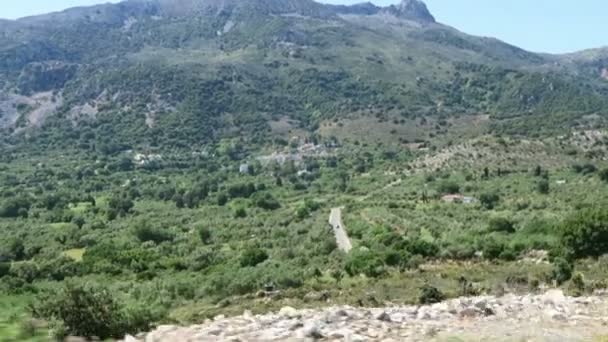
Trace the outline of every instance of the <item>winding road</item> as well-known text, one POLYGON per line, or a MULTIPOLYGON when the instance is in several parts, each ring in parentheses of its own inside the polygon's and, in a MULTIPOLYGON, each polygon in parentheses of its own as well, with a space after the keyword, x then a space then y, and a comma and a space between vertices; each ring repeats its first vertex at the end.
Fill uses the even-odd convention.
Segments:
POLYGON ((332 208, 329 218, 329 223, 332 227, 335 235, 338 248, 342 251, 348 253, 352 249, 352 245, 350 240, 344 227, 341 216, 342 214, 342 208, 332 208))
MULTIPOLYGON (((331 212, 329 218, 329 223, 332 227, 335 235, 338 248, 342 251, 348 253, 352 249, 352 245, 347 233, 341 217, 343 208, 340 207, 331 209, 331 212)), ((402 183, 402 178, 395 181, 376 191, 368 193, 367 195, 359 198, 358 201, 362 202, 374 195, 375 193, 384 191, 390 188, 402 183)))

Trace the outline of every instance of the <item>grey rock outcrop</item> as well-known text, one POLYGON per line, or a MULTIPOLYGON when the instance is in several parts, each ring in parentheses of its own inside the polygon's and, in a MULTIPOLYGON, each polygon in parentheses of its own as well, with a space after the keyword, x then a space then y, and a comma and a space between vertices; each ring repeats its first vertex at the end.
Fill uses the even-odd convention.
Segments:
POLYGON ((261 315, 253 315, 249 312, 241 316, 228 318, 220 316, 203 324, 187 327, 161 326, 152 332, 124 339, 129 342, 198 341, 415 341, 423 341, 435 337, 441 340, 453 337, 462 338, 474 336, 476 340, 493 340, 507 337, 512 340, 557 341, 587 341, 599 336, 608 335, 608 298, 599 296, 574 298, 565 296, 560 290, 551 290, 545 294, 518 296, 510 294, 501 297, 483 296, 471 298, 459 298, 428 306, 394 306, 375 309, 341 306, 314 310, 285 307, 278 312, 261 315))

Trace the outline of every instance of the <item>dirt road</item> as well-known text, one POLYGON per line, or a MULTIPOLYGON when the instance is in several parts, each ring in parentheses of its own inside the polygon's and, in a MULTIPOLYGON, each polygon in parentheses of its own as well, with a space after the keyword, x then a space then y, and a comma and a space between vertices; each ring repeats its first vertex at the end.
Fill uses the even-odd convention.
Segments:
POLYGON ((336 241, 339 249, 347 253, 352 249, 352 245, 348 236, 341 218, 342 208, 332 208, 329 218, 329 223, 332 227, 334 231, 336 237, 336 241))

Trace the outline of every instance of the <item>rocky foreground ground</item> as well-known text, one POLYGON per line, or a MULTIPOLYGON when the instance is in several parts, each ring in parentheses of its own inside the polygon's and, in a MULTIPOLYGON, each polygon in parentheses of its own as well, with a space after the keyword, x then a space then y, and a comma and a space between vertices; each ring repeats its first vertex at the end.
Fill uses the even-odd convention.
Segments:
POLYGON ((542 295, 506 295, 502 297, 485 296, 455 299, 429 306, 397 306, 373 309, 343 306, 312 310, 298 310, 286 306, 277 313, 254 315, 247 311, 241 316, 228 318, 219 316, 202 324, 187 327, 171 326, 160 326, 150 333, 126 337, 125 342, 206 341, 384 341, 596 341, 605 341, 608 336, 608 296, 578 297, 566 297, 561 290, 552 290, 542 295))

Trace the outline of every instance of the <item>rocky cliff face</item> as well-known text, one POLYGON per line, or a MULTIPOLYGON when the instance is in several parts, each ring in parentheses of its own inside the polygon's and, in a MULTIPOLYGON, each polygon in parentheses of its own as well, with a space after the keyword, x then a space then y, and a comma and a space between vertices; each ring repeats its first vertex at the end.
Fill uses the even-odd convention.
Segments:
POLYGON ((124 342, 151 341, 309 341, 315 340, 332 341, 389 341, 468 340, 488 341, 492 340, 575 341, 587 341, 608 334, 608 298, 601 296, 575 298, 566 296, 559 290, 552 290, 542 295, 507 295, 500 297, 487 296, 456 299, 428 306, 396 306, 373 309, 355 308, 346 306, 314 310, 298 310, 286 306, 277 313, 262 315, 253 315, 246 311, 242 316, 230 318, 219 316, 200 325, 188 327, 160 326, 155 331, 135 337, 128 335, 124 342))
POLYGON ((425 3, 419 0, 403 0, 400 4, 391 6, 387 8, 387 11, 401 18, 425 22, 435 22, 435 19, 428 9, 425 3))

